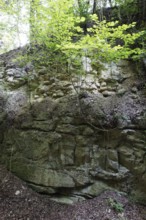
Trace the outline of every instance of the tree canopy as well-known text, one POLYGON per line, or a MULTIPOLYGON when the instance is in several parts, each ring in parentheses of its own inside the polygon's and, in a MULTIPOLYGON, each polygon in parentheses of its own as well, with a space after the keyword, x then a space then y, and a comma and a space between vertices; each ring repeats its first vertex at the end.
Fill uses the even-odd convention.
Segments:
POLYGON ((18 1, 14 0, 8 1, 0 0, 0 10, 4 15, 11 16, 14 25, 10 26, 8 21, 7 23, 1 22, 0 26, 1 32, 4 30, 15 38, 15 34, 17 31, 19 38, 23 31, 21 27, 23 24, 29 32, 29 48, 34 49, 34 52, 29 53, 32 60, 42 63, 48 61, 48 65, 60 62, 64 63, 68 62, 77 65, 81 62, 81 57, 85 56, 92 58, 93 62, 97 60, 104 62, 112 61, 116 61, 120 59, 131 58, 139 58, 139 56, 145 53, 145 31, 141 29, 140 31, 137 30, 135 22, 129 23, 130 19, 125 23, 121 22, 121 17, 122 15, 120 10, 124 10, 124 14, 129 13, 129 4, 135 2, 136 4, 132 10, 131 15, 138 12, 138 0, 117 0, 113 1, 99 0, 94 0, 90 5, 90 1, 82 0, 48 0, 30 0, 18 1), (118 15, 116 21, 113 17, 110 21, 106 21, 106 17, 103 13, 101 18, 98 12, 106 5, 113 7, 118 6, 118 15), (37 54, 41 56, 36 56, 36 48, 42 49, 45 51, 37 54), (45 56, 49 53, 49 58, 45 56))

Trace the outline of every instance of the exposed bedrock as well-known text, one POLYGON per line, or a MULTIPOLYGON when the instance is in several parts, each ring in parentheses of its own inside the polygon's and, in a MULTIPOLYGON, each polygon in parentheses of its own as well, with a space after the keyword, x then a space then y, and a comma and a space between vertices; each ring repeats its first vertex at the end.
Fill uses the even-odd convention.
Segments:
POLYGON ((58 74, 54 76, 45 67, 41 67, 41 70, 33 70, 32 75, 31 83, 26 82, 26 73, 24 68, 9 65, 8 61, 2 59, 1 65, 0 94, 0 149, 1 153, 0 158, 1 162, 3 163, 20 177, 29 183, 29 185, 40 192, 51 194, 54 199, 56 194, 64 195, 70 195, 76 201, 86 197, 89 198, 98 194, 107 189, 113 188, 130 194, 137 199, 145 203, 146 193, 145 185, 146 183, 146 97, 144 85, 145 80, 144 73, 136 73, 134 64, 126 61, 122 61, 118 64, 106 65, 106 69, 102 71, 99 77, 94 74, 87 72, 86 76, 81 77, 58 74))

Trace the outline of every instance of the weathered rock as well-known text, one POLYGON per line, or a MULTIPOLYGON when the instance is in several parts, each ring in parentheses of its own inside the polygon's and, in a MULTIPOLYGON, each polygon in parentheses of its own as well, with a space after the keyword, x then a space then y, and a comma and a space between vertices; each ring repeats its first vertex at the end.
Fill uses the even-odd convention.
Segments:
POLYGON ((26 76, 26 72, 22 69, 20 68, 16 68, 14 69, 7 69, 6 72, 6 76, 10 76, 8 77, 13 76, 15 78, 22 78, 26 76))
POLYGON ((123 94, 127 91, 123 88, 121 89, 119 89, 117 93, 119 95, 125 95, 123 94))
POLYGON ((2 79, 4 77, 5 73, 5 68, 0 66, 0 79, 2 79))
POLYGON ((107 185, 101 181, 96 181, 95 183, 81 190, 80 193, 84 195, 85 196, 89 197, 89 198, 97 196, 102 193, 102 192, 106 190, 110 190, 111 188, 107 185))
POLYGON ((1 131, 0 136, 0 160, 9 166, 11 162, 11 170, 26 181, 39 192, 53 194, 55 200, 55 194, 62 194, 61 201, 70 203, 84 199, 84 197, 90 197, 95 196, 105 190, 113 187, 133 194, 132 187, 132 183, 139 187, 139 197, 146 194, 145 190, 136 181, 137 177, 142 184, 146 184, 146 159, 145 146, 146 142, 145 138, 146 122, 146 98, 144 94, 144 90, 138 90, 137 87, 133 87, 134 83, 137 79, 133 69, 133 64, 126 61, 122 61, 118 64, 106 65, 106 69, 104 69, 98 79, 97 79, 91 68, 89 73, 84 77, 63 75, 59 74, 54 76, 47 75, 47 68, 42 66, 36 76, 26 80, 24 85, 23 81, 27 73, 23 68, 14 67, 11 62, 5 67, 0 69, 2 79, 0 93, 0 127, 1 131), (63 195, 71 195, 69 200, 63 195))
POLYGON ((103 96, 106 97, 110 96, 115 95, 115 92, 111 91, 106 91, 102 92, 103 96))
POLYGON ((67 204, 71 204, 70 205, 75 203, 84 201, 85 199, 85 198, 80 196, 74 195, 76 196, 65 196, 53 197, 53 195, 50 199, 50 200, 55 201, 59 203, 67 204))

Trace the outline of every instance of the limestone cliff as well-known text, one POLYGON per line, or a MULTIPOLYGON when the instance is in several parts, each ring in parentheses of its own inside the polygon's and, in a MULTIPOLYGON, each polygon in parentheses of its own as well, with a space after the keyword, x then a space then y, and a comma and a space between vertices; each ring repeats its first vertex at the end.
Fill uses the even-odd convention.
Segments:
POLYGON ((30 184, 37 191, 54 195, 58 194, 65 195, 73 195, 80 199, 97 195, 105 189, 112 188, 131 194, 141 201, 145 201, 146 191, 144 186, 146 182, 146 91, 144 86, 146 77, 144 68, 137 72, 136 65, 128 61, 121 61, 117 64, 106 64, 104 69, 99 76, 89 68, 84 76, 78 76, 61 73, 53 74, 44 66, 39 69, 33 68, 29 71, 11 61, 13 56, 9 53, 0 57, 0 126, 1 130, 0 137, 0 158, 1 162, 6 164, 8 168, 30 184))

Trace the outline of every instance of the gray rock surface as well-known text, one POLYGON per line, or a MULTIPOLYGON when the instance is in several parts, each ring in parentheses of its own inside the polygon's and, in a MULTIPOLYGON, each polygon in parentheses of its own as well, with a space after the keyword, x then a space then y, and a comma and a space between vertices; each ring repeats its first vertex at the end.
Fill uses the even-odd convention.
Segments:
POLYGON ((107 189, 113 188, 134 195, 138 199, 143 201, 146 195, 146 191, 143 185, 146 184, 146 140, 145 136, 146 126, 146 92, 145 88, 139 89, 136 87, 137 83, 145 82, 144 76, 139 79, 136 74, 134 64, 127 61, 122 61, 117 64, 105 65, 106 69, 104 69, 98 77, 90 71, 86 76, 78 77, 74 75, 70 76, 59 73, 53 77, 44 66, 37 74, 37 70, 31 70, 33 75, 26 79, 26 73, 23 68, 13 66, 9 64, 9 58, 7 61, 1 56, 0 78, 4 79, 0 83, 0 149, 1 153, 0 158, 1 162, 6 164, 10 169, 27 182, 38 191, 56 195, 55 194, 68 195, 81 199, 88 197, 95 196, 107 189))

